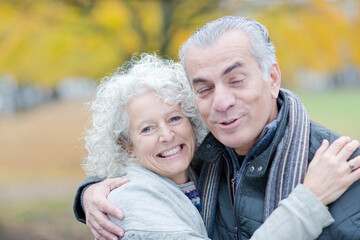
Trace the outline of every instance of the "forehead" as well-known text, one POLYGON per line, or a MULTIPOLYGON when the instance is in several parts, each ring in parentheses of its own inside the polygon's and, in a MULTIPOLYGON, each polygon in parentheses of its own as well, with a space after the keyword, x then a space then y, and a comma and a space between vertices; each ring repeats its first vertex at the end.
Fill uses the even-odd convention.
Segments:
POLYGON ((127 105, 127 110, 129 117, 131 121, 141 121, 145 119, 150 119, 167 114, 173 111, 181 111, 180 105, 172 104, 165 103, 162 98, 161 98, 152 92, 151 92, 137 96, 130 101, 127 105))
MULTIPOLYGON (((221 37, 213 43, 208 45, 200 46, 194 43, 189 46, 186 56, 186 62, 192 61, 197 59, 197 57, 202 58, 200 57, 211 55, 216 55, 220 53, 231 53, 235 54, 250 53, 249 49, 250 43, 249 36, 242 31, 238 30, 230 30, 224 33, 223 33, 221 37)), ((209 62, 213 59, 208 59, 209 62)))
POLYGON ((202 47, 192 44, 189 47, 186 57, 186 62, 185 62, 188 75, 191 77, 196 73, 201 73, 204 69, 204 73, 208 73, 210 69, 212 71, 223 71, 227 68, 229 64, 231 65, 235 62, 239 62, 245 64, 251 63, 255 61, 250 52, 250 44, 249 37, 243 32, 239 30, 229 30, 222 35, 215 43, 202 47))

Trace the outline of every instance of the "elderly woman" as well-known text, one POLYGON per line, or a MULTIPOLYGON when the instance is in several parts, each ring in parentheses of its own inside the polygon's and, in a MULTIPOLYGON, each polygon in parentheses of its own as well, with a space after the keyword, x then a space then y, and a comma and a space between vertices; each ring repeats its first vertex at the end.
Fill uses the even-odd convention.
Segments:
MULTIPOLYGON (((125 218, 121 220, 110 215, 110 219, 125 230, 124 239, 209 239, 200 213, 201 209, 200 198, 196 188, 198 179, 189 164, 196 165, 196 161, 193 157, 195 149, 204 137, 207 131, 197 112, 192 95, 181 65, 169 60, 164 60, 154 55, 142 54, 140 59, 134 59, 109 77, 105 78, 99 86, 95 99, 91 105, 92 114, 91 127, 85 138, 88 154, 85 159, 84 168, 89 175, 95 175, 99 178, 111 178, 121 176, 131 178, 130 182, 114 190, 109 194, 108 199, 124 211, 125 218)), ((251 239, 314 239, 321 233, 322 229, 332 223, 331 215, 318 199, 304 185, 299 185, 288 199, 282 201, 280 205, 256 232, 251 239), (284 228, 286 233, 297 232, 292 235, 284 235, 284 228), (283 227, 272 227, 274 223, 283 227)), ((321 172, 326 172, 327 167, 322 158, 334 146, 328 147, 325 142, 315 156, 310 167, 310 173, 306 176, 305 183, 313 180, 318 176, 317 168, 311 168, 312 164, 322 164, 321 172)), ((346 160, 358 144, 354 142, 347 144, 348 148, 342 148, 348 141, 338 141, 342 159, 346 160)), ((335 196, 329 193, 329 200, 335 196)))

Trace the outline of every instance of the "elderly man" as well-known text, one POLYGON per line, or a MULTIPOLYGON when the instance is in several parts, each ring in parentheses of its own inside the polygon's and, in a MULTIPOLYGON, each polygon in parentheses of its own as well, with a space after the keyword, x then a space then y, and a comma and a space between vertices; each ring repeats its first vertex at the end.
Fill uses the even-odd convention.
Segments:
MULTIPOLYGON (((194 92, 197 107, 210 132, 196 152, 196 156, 202 160, 199 189, 201 191, 204 221, 211 238, 216 239, 249 239, 257 229, 278 205, 279 201, 287 197, 299 182, 303 181, 307 165, 325 138, 332 143, 339 135, 310 120, 300 100, 291 91, 280 89, 281 75, 275 54, 275 48, 270 40, 267 29, 259 23, 250 19, 238 17, 223 17, 207 24, 194 33, 185 43, 180 50, 180 57, 194 92)), ((327 206, 336 222, 326 228, 318 239, 360 239, 360 181, 356 181, 338 200, 327 206)), ((83 214, 78 197, 75 203, 77 214, 83 214)), ((348 164, 349 176, 354 177, 353 164, 348 164)), ((360 155, 358 148, 352 157, 360 155)), ((104 210, 104 212, 119 211, 112 209, 104 210)), ((83 191, 81 187, 78 196, 83 191)))

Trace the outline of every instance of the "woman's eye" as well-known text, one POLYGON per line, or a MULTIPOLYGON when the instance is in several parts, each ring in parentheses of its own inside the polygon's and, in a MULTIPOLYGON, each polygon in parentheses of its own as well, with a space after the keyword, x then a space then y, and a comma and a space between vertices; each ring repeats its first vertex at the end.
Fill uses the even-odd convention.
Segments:
POLYGON ((181 118, 181 116, 175 116, 171 118, 170 121, 171 122, 176 122, 180 120, 181 118))
POLYGON ((149 126, 146 127, 141 130, 141 133, 146 133, 150 132, 152 128, 149 126))

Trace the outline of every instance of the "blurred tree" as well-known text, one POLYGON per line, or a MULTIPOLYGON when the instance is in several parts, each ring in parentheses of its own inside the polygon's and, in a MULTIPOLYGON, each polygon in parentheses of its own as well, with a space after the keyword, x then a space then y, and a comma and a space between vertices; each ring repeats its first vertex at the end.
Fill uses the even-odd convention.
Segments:
MULTIPOLYGON (((89 13, 94 7, 97 0, 63 0, 63 2, 67 5, 71 5, 76 7, 83 11, 85 13, 89 13)), ((53 0, 52 1, 56 2, 59 0, 53 0)))
POLYGON ((38 83, 53 86, 62 78, 68 76, 82 76, 87 75, 93 77, 98 77, 100 73, 104 75, 104 66, 115 63, 118 59, 118 55, 114 52, 112 47, 100 33, 99 29, 94 27, 94 21, 85 15, 76 7, 57 1, 22 1, 18 2, 7 2, 0 5, 0 48, 1 53, 0 58, 0 74, 9 73, 13 75, 22 83, 38 83))
POLYGON ((189 33, 194 30, 194 26, 201 24, 219 16, 217 5, 220 0, 201 0, 197 1, 185 0, 153 0, 141 1, 119 0, 52 0, 32 1, 28 0, 18 1, 11 1, 1 0, 0 5, 0 75, 9 73, 13 75, 22 83, 38 83, 53 86, 63 77, 72 76, 89 76, 97 79, 105 75, 126 60, 135 52, 156 52, 160 55, 166 55, 176 59, 179 45, 186 39, 189 33))
POLYGON ((282 0, 276 0, 276 4, 265 1, 213 0, 66 0, 43 0, 39 1, 23 0, 0 0, 0 75, 12 74, 22 83, 32 82, 54 86, 61 78, 69 76, 87 76, 98 79, 129 59, 133 52, 155 52, 176 59, 179 47, 193 31, 207 22, 225 14, 243 15, 253 17, 267 26, 278 51, 278 57, 285 80, 291 79, 293 72, 302 67, 320 71, 336 71, 350 64, 360 65, 360 24, 359 15, 349 20, 339 6, 343 0, 332 2, 321 0, 310 0, 297 4, 282 0))
POLYGON ((300 4, 289 4, 288 1, 278 1, 278 3, 271 6, 263 7, 254 11, 254 18, 265 24, 269 30, 273 41, 277 49, 277 55, 285 81, 291 81, 294 72, 300 69, 308 69, 329 74, 343 70, 350 65, 356 65, 360 67, 359 41, 360 34, 359 23, 359 14, 356 19, 349 18, 342 8, 343 1, 337 1, 331 2, 323 0, 311 0, 304 1, 300 4))
POLYGON ((148 51, 149 49, 158 49, 160 55, 171 55, 171 57, 176 57, 178 48, 181 43, 185 41, 188 36, 190 31, 199 24, 202 24, 219 16, 219 12, 217 11, 220 0, 181 1, 177 0, 172 1, 166 0, 161 0, 159 1, 148 1, 144 4, 146 2, 136 1, 126 1, 128 8, 131 12, 134 29, 138 32, 141 37, 142 43, 140 49, 143 51, 148 51))

